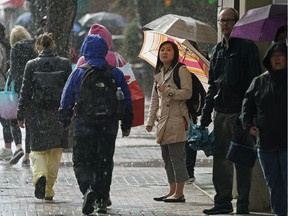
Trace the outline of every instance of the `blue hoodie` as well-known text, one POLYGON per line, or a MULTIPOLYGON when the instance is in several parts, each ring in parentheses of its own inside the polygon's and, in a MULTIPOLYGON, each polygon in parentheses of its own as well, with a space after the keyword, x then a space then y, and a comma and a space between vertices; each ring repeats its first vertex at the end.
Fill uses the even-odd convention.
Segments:
MULTIPOLYGON (((61 98, 59 112, 59 120, 65 128, 71 123, 71 119, 73 114, 73 109, 79 95, 80 89, 81 80, 85 73, 86 69, 80 67, 74 70, 70 75, 64 87, 61 98)), ((81 48, 81 52, 85 59, 88 64, 97 67, 95 68, 100 68, 108 64, 105 58, 108 51, 107 43, 101 36, 97 35, 88 35, 84 41, 81 48)), ((130 91, 124 75, 121 70, 114 67, 112 70, 112 74, 115 79, 117 86, 121 87, 124 94, 124 98, 126 107, 126 111, 124 119, 122 120, 121 129, 125 131, 130 129, 133 121, 132 103, 130 91)), ((75 126, 74 135, 83 135, 89 133, 89 129, 84 124, 83 119, 82 121, 76 118, 75 126)))

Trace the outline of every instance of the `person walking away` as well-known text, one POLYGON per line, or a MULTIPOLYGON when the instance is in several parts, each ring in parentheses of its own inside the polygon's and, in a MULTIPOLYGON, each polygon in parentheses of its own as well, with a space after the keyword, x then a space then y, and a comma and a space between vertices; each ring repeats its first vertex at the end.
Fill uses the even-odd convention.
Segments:
POLYGON ((260 163, 270 194, 270 198, 271 206, 275 216, 287 216, 287 47, 285 43, 277 42, 269 47, 263 60, 263 64, 268 71, 253 79, 253 80, 245 95, 243 102, 241 118, 244 129, 248 130, 251 135, 258 137, 258 156, 260 163), (254 122, 254 116, 256 116, 256 120, 254 122))
MULTIPOLYGON (((208 82, 209 86, 200 122, 203 127, 208 127, 211 122, 211 112, 215 109, 214 129, 215 143, 215 152, 213 158, 213 169, 212 173, 213 183, 216 193, 214 197, 214 207, 202 211, 207 215, 222 214, 228 214, 233 212, 232 199, 233 173, 233 163, 226 159, 227 152, 231 141, 253 147, 254 141, 252 137, 248 132, 243 130, 239 117, 241 111, 242 101, 245 93, 254 77, 258 76, 261 72, 258 50, 256 46, 252 41, 236 38, 229 38, 233 27, 239 18, 238 13, 234 8, 223 8, 218 15, 218 20, 219 26, 224 37, 222 41, 218 43, 212 52, 212 57, 210 62, 209 77, 208 82)), ((237 207, 236 214, 249 214, 249 195, 251 184, 251 179, 252 169, 234 163, 236 171, 237 190, 238 194, 236 206, 237 207)))
MULTIPOLYGON (((101 25, 96 23, 91 26, 89 30, 88 35, 92 34, 93 35, 99 35, 104 38, 106 42, 108 47, 108 51, 105 58, 109 65, 111 65, 115 67, 121 67, 125 65, 126 63, 125 59, 118 53, 114 51, 111 51, 112 45, 112 36, 110 32, 109 32, 107 28, 101 25)), ((84 64, 85 63, 85 59, 84 56, 81 56, 78 60, 76 67, 77 68, 84 64)), ((111 206, 112 204, 112 202, 110 196, 109 197, 106 201, 107 206, 111 206)))
MULTIPOLYGON (((4 146, 5 147, 0 150, 0 159, 3 160, 9 160, 12 158, 13 154, 11 147, 13 140, 14 140, 17 149, 21 146, 22 140, 21 131, 19 127, 16 123, 17 122, 16 120, 12 120, 13 122, 14 123, 10 124, 10 120, 7 120, 0 117, 0 122, 2 126, 3 130, 4 146)), ((7 73, 9 69, 10 65, 10 45, 8 40, 5 35, 5 29, 4 25, 0 23, 0 89, 3 90, 4 88, 7 77, 7 73)), ((23 151, 19 152, 19 156, 24 155, 23 151)))
MULTIPOLYGON (((35 39, 32 39, 30 33, 24 27, 20 26, 16 26, 11 30, 10 37, 10 43, 11 47, 10 56, 10 75, 13 81, 15 79, 15 90, 20 96, 20 88, 21 88, 24 71, 26 64, 28 61, 37 57, 37 54, 34 48, 35 44, 35 39)), ((30 145, 29 141, 30 137, 30 128, 28 124, 25 124, 25 135, 26 133, 25 142, 25 152, 22 164, 23 167, 29 167, 30 165, 29 155, 30 151, 30 145)), ((11 165, 17 164, 20 159, 23 155, 23 150, 22 145, 17 145, 17 149, 14 153, 10 161, 11 165)), ((18 127, 17 120, 11 120, 11 124, 15 125, 15 127, 18 127)))
POLYGON ((67 134, 58 121, 58 111, 62 90, 68 77, 72 70, 71 65, 69 60, 65 58, 57 56, 54 51, 56 47, 51 34, 45 33, 37 37, 35 47, 39 54, 37 58, 28 61, 24 73, 23 82, 20 93, 18 113, 17 114, 18 123, 21 128, 24 128, 24 123, 30 125, 30 139, 29 141, 31 149, 30 157, 32 162, 33 180, 35 187, 35 197, 39 199, 52 200, 55 195, 53 187, 56 181, 62 155, 63 148, 67 148, 68 144, 67 139, 67 134))
POLYGON ((185 66, 178 62, 179 52, 177 45, 170 41, 164 41, 159 48, 157 62, 155 71, 154 82, 152 90, 151 101, 146 124, 146 131, 151 132, 154 126, 155 121, 158 121, 156 142, 160 144, 162 156, 164 163, 169 185, 169 191, 165 194, 154 198, 155 201, 174 202, 185 202, 184 191, 183 193, 185 182, 188 178, 185 161, 185 144, 187 140, 186 131, 188 127, 189 117, 188 109, 185 101, 192 96, 192 82, 190 73, 185 66), (174 70, 179 70, 179 76, 181 85, 181 89, 178 89, 173 79, 173 74, 174 70))
POLYGON ((73 147, 73 166, 76 178, 81 192, 84 196, 84 200, 82 208, 82 213, 88 215, 93 213, 95 200, 97 204, 97 213, 107 213, 107 201, 109 197, 110 186, 112 181, 113 159, 117 134, 119 125, 119 121, 114 109, 117 105, 109 106, 116 102, 116 86, 120 87, 124 94, 125 108, 124 116, 121 120, 121 128, 123 137, 129 136, 133 118, 131 95, 123 73, 116 68, 108 65, 105 57, 108 51, 108 47, 106 41, 99 35, 88 35, 84 41, 81 48, 81 53, 85 58, 86 64, 81 66, 73 71, 66 83, 62 94, 59 111, 59 120, 65 129, 71 124, 71 118, 74 117, 74 138, 76 142, 73 147), (93 83, 98 82, 97 87, 93 93, 86 92, 85 84, 89 84, 89 78, 96 76, 93 83), (106 99, 103 94, 100 94, 102 86, 110 92, 106 99), (85 102, 90 101, 92 101, 91 111, 89 106, 85 106, 85 102), (103 105, 107 107, 108 113, 100 110, 103 105), (89 97, 97 94, 95 99, 89 97), (97 81, 97 77, 104 80, 97 81), (101 118, 100 112, 103 116, 102 120, 97 117, 101 118), (101 106, 96 104, 101 101, 101 106), (77 113, 73 117, 73 111, 77 113), (111 88, 114 89, 111 93, 111 88))
MULTIPOLYGON (((108 46, 108 52, 105 58, 108 63, 109 64, 115 67, 121 67, 125 65, 126 63, 125 59, 118 53, 114 51, 110 50, 112 49, 112 36, 110 32, 109 32, 107 28, 99 24, 93 24, 90 28, 88 34, 89 35, 96 35, 98 34, 105 39, 106 42, 108 46)), ((81 65, 85 63, 85 59, 84 56, 81 56, 78 61, 76 65, 77 68, 81 66, 81 65)))

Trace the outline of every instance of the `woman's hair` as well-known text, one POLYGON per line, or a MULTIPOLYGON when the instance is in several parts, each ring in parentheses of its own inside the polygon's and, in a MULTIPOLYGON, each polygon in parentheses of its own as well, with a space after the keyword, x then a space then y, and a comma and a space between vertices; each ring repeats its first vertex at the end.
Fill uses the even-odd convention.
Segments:
POLYGON ((163 45, 167 44, 171 44, 174 51, 174 56, 170 66, 171 67, 173 68, 178 62, 179 60, 179 50, 177 46, 174 42, 170 41, 164 41, 160 46, 158 52, 157 62, 155 72, 155 74, 159 73, 162 66, 163 66, 163 62, 160 59, 160 51, 163 45))
POLYGON ((10 35, 10 46, 12 47, 19 41, 27 39, 31 39, 31 35, 30 34, 27 30, 27 29, 21 26, 14 26, 16 27, 12 28, 10 35))
POLYGON ((45 49, 49 48, 53 48, 54 44, 55 45, 54 41, 52 37, 52 33, 48 33, 46 32, 42 34, 41 34, 37 37, 36 42, 36 43, 34 44, 39 45, 45 49))

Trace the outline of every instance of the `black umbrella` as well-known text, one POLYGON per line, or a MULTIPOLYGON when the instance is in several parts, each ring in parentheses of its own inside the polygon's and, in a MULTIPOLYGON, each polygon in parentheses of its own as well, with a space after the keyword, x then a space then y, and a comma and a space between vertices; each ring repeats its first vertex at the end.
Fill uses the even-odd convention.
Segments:
POLYGON ((81 25, 90 28, 93 24, 97 23, 102 25, 106 27, 106 28, 113 27, 123 27, 127 25, 127 21, 120 15, 115 13, 105 12, 99 12, 95 13, 89 13, 80 18, 78 21, 81 25))

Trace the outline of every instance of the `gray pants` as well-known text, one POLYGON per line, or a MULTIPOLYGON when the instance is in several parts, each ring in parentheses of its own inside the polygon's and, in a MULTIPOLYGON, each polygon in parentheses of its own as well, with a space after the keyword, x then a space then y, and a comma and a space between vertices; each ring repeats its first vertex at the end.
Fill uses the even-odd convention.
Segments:
POLYGON ((187 142, 181 142, 177 143, 169 144, 165 145, 161 145, 162 158, 163 158, 165 166, 165 168, 169 184, 170 183, 179 183, 184 182, 188 179, 188 175, 186 167, 186 156, 185 143, 187 142))
MULTIPOLYGON (((233 174, 233 163, 227 160, 226 156, 229 146, 231 140, 247 145, 252 146, 253 144, 253 138, 246 132, 242 128, 238 118, 239 113, 231 114, 216 113, 214 124, 215 146, 215 153, 213 159, 213 182, 216 193, 214 200, 215 206, 222 208, 228 208, 232 207, 232 196, 233 174)), ((251 184, 252 169, 239 165, 235 165, 236 171, 237 187, 238 195, 237 204, 237 208, 248 209, 249 201, 249 195, 251 184)))

